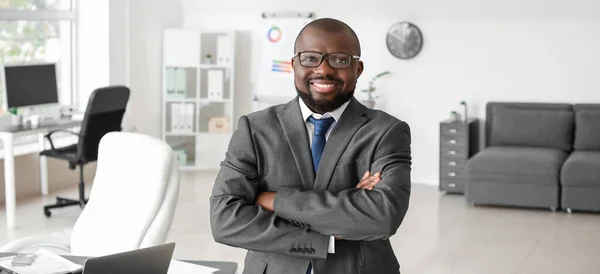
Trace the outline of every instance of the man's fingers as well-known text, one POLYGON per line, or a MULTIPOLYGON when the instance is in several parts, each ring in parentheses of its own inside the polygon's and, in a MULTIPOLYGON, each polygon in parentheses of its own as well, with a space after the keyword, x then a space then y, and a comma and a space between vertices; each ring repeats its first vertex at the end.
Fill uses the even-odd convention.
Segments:
POLYGON ((361 179, 361 180, 365 179, 370 175, 370 171, 367 170, 361 179))
POLYGON ((357 188, 373 189, 371 188, 380 181, 380 173, 377 173, 371 176, 363 176, 363 177, 356 187, 357 188))

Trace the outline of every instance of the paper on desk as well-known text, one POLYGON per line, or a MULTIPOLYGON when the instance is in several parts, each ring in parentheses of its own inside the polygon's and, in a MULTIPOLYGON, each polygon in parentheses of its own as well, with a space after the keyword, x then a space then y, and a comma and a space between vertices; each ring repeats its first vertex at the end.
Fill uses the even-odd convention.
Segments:
POLYGON ((76 271, 82 269, 82 266, 74 263, 64 258, 49 251, 43 249, 33 253, 36 254, 36 258, 30 266, 14 266, 10 263, 15 256, 6 257, 0 259, 0 266, 13 272, 20 274, 62 274, 76 271))
POLYGON ((180 261, 176 260, 171 260, 167 274, 189 274, 193 273, 196 274, 215 273, 213 272, 220 270, 218 269, 209 267, 190 263, 180 261))

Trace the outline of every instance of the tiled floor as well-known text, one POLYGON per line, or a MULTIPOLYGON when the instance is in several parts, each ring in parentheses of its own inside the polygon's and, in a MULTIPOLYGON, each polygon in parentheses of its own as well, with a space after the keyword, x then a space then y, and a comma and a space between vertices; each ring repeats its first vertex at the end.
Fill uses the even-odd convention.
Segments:
MULTIPOLYGON (((404 274, 420 273, 471 273, 475 274, 512 273, 550 273, 571 274, 600 273, 600 214, 575 213, 570 215, 563 212, 554 213, 548 210, 534 210, 488 207, 468 207, 461 196, 440 194, 436 187, 414 184, 409 211, 404 222, 396 235, 391 238, 404 274)), ((174 257, 178 259, 213 260, 237 261, 241 272, 245 250, 221 245, 213 241, 208 220, 208 200, 216 172, 182 173, 180 197, 176 213, 168 239, 177 243, 174 257)), ((4 210, 0 214, 0 244, 25 235, 56 232, 73 226, 80 209, 72 208, 55 211, 50 219, 43 216, 41 207, 45 200, 52 201, 53 196, 19 202, 17 208, 18 228, 6 231, 4 210)), ((65 190, 63 194, 76 195, 76 188, 65 190)))

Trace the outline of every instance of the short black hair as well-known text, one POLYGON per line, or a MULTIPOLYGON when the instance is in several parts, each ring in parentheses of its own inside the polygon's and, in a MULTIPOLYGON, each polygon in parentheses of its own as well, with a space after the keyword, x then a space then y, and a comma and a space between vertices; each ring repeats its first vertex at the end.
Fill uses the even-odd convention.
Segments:
POLYGON ((358 51, 358 56, 361 56, 361 51, 360 42, 357 35, 352 28, 345 23, 336 19, 330 18, 321 18, 310 22, 302 28, 295 40, 294 45, 294 53, 296 53, 298 38, 303 34, 305 30, 309 28, 313 28, 327 32, 341 32, 348 31, 351 35, 355 41, 355 45, 358 51))

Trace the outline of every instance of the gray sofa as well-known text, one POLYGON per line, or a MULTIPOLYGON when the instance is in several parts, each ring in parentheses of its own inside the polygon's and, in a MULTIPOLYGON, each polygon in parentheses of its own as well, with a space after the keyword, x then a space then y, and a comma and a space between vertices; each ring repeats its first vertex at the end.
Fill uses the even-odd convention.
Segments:
POLYGON ((472 204, 480 204, 531 207, 549 208, 556 211, 560 206, 560 171, 573 147, 573 135, 574 123, 573 106, 568 104, 518 103, 489 102, 486 107, 485 148, 467 162, 467 172, 466 201, 472 204))
POLYGON ((561 207, 568 210, 600 211, 600 105, 596 104, 578 104, 574 106, 575 120, 574 149, 567 159, 563 166, 561 174, 561 184, 562 188, 561 199, 561 207))
POLYGON ((486 107, 485 149, 467 161, 466 201, 472 204, 480 204, 545 208, 588 211, 600 211, 600 104, 574 104, 518 103, 489 102, 486 107))

